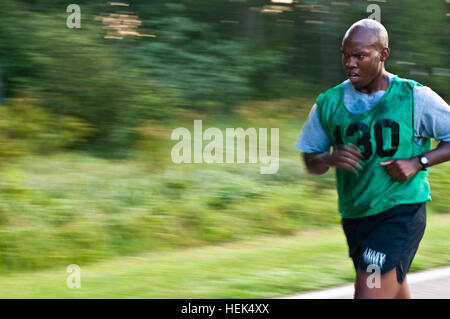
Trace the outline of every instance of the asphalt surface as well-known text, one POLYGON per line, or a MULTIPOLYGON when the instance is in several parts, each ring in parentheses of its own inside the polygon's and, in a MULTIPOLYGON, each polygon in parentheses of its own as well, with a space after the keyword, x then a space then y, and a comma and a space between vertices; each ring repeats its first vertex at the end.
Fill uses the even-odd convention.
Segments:
MULTIPOLYGON (((407 278, 411 293, 411 297, 414 299, 450 299, 450 267, 439 268, 408 274, 407 278)), ((343 286, 317 291, 307 292, 283 297, 279 299, 353 299, 354 288, 353 284, 343 286)))

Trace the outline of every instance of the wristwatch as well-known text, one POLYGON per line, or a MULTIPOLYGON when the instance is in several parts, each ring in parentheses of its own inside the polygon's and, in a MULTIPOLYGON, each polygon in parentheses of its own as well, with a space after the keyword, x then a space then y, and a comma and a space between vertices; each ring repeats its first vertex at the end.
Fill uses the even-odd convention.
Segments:
POLYGON ((419 160, 422 166, 422 170, 426 170, 426 168, 427 168, 429 164, 429 160, 427 156, 423 155, 421 155, 420 157, 419 155, 419 160))

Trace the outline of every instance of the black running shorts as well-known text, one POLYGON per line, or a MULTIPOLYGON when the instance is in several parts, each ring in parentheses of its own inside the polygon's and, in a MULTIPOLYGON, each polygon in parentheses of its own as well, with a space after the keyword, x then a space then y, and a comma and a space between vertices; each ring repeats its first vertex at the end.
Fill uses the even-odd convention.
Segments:
POLYGON ((367 269, 372 264, 379 266, 381 276, 396 267, 398 283, 402 283, 408 271, 425 231, 426 223, 426 207, 425 203, 420 203, 416 204, 401 204, 379 214, 367 217, 351 219, 342 219, 342 224, 349 248, 349 256, 352 258, 355 268, 365 271, 369 271, 374 268, 367 269))

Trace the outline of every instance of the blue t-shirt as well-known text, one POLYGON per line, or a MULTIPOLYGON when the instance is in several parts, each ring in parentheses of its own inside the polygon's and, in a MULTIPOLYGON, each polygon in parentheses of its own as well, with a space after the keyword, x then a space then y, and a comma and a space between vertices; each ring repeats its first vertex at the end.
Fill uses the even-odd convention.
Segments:
MULTIPOLYGON (((439 95, 426 86, 416 86, 414 89, 414 99, 415 119, 414 128, 416 140, 419 144, 423 143, 425 138, 433 138, 439 141, 450 142, 450 107, 439 95)), ((299 139, 296 145, 297 148, 306 153, 317 153, 328 152, 331 146, 331 142, 328 136, 325 132, 319 120, 316 110, 316 105, 314 105, 303 128, 299 139)), ((351 113, 362 113, 374 107, 385 93, 385 91, 378 91, 371 94, 362 93, 356 90, 348 79, 344 83, 344 104, 351 113)), ((389 81, 395 76, 392 74, 388 73, 389 81)))

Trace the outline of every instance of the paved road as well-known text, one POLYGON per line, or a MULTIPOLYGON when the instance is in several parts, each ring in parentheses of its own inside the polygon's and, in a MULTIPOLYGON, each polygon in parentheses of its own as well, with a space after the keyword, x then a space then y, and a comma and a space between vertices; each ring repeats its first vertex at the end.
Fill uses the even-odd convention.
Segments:
MULTIPOLYGON (((413 273, 408 274, 408 283, 410 287, 412 298, 419 299, 450 299, 450 267, 444 267, 435 269, 413 273)), ((353 284, 345 286, 298 294, 283 297, 280 299, 349 299, 353 298, 354 289, 353 284)))

